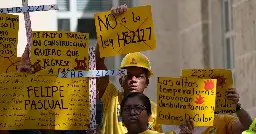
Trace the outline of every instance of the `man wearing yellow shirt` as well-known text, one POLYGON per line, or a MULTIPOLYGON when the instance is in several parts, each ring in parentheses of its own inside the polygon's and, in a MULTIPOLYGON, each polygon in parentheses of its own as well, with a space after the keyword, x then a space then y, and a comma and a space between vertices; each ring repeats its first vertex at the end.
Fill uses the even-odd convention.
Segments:
MULTIPOLYGON (((101 126, 102 134, 123 134, 127 133, 127 129, 124 126, 121 120, 120 109, 120 104, 123 98, 123 96, 130 92, 139 92, 143 93, 147 87, 149 83, 149 79, 152 74, 152 69, 151 71, 150 63, 146 56, 138 52, 132 53, 126 55, 123 59, 121 63, 121 69, 127 69, 127 75, 120 78, 120 84, 123 90, 123 91, 118 90, 114 85, 110 82, 108 77, 102 77, 97 80, 97 87, 99 98, 102 98, 103 104, 103 111, 102 109, 103 117, 101 126)), ((162 127, 160 124, 156 124, 156 117, 157 113, 156 108, 157 107, 155 103, 151 102, 152 115, 149 121, 149 130, 154 130, 162 133, 162 127)), ((104 58, 100 58, 98 45, 97 44, 96 53, 96 66, 97 70, 107 70, 107 69, 104 63, 104 58)), ((112 12, 116 15, 126 11, 127 7, 124 5, 116 9, 112 9, 112 12)))
MULTIPOLYGON (((237 117, 231 115, 227 115, 215 114, 213 126, 208 127, 205 131, 202 132, 202 134, 241 134, 241 133, 249 128, 251 123, 252 123, 252 120, 250 116, 247 112, 248 111, 244 110, 238 102, 239 102, 239 95, 236 91, 235 89, 230 89, 227 94, 226 98, 233 101, 233 103, 237 104, 236 113, 237 117)), ((186 132, 191 132, 195 131, 193 125, 192 121, 187 121, 186 123, 181 125, 181 131, 186 132)))
MULTIPOLYGON (((120 78, 120 84, 124 91, 123 92, 118 90, 112 83, 107 80, 107 78, 101 79, 100 78, 100 83, 103 82, 104 80, 109 82, 107 86, 105 87, 104 87, 100 84, 97 88, 99 91, 99 95, 102 95, 103 105, 103 110, 102 133, 105 134, 123 134, 128 133, 126 129, 123 125, 121 120, 120 111, 120 104, 122 100, 124 95, 128 94, 130 92, 139 92, 143 93, 144 91, 147 87, 149 83, 149 78, 152 74, 152 72, 149 61, 148 60, 144 55, 138 52, 134 53, 131 53, 125 56, 121 64, 121 68, 123 69, 127 69, 127 75, 120 78)), ((157 107, 155 103, 151 102, 152 115, 149 121, 149 130, 155 130, 159 132, 162 132, 162 128, 160 124, 156 124, 156 117, 157 113, 156 108, 157 107)), ((97 66, 101 65, 98 62, 97 66)), ((103 69, 105 68, 100 68, 103 69)))

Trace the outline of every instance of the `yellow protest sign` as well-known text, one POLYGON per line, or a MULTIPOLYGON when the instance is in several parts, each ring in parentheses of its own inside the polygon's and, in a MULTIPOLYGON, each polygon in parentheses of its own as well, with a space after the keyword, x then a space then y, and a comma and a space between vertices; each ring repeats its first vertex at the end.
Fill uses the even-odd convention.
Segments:
POLYGON ((88 46, 89 35, 86 33, 71 32, 55 31, 33 31, 32 35, 33 44, 32 42, 31 55, 32 53, 31 59, 32 69, 33 73, 37 73, 41 70, 46 69, 48 70, 48 75, 57 75, 60 73, 59 72, 79 70, 87 70, 89 69, 88 64, 89 61, 88 46))
POLYGON ((11 74, 4 74, 0 75, 0 87, 1 91, 0 96, 1 96, 0 100, 1 106, 0 113, 1 117, 0 124, 0 130, 25 129, 45 129, 68 130, 84 130, 88 129, 89 125, 90 107, 89 103, 88 78, 75 78, 71 79, 57 78, 54 76, 43 76, 29 75, 21 73, 13 73, 11 74))
POLYGON ((231 70, 219 69, 184 69, 186 70, 182 70, 182 76, 191 77, 195 77, 205 79, 217 79, 217 85, 216 104, 216 108, 215 113, 218 114, 235 113, 236 109, 236 105, 231 101, 227 100, 225 97, 229 88, 233 88, 233 83, 232 74, 231 70))
POLYGON ((96 13, 94 16, 97 34, 97 40, 99 44, 100 53, 100 57, 117 56, 115 55, 125 54, 133 52, 137 52, 147 50, 152 50, 156 48, 156 41, 153 22, 152 17, 151 6, 139 6, 141 7, 128 8, 126 12, 119 16, 114 16, 111 11, 99 13, 96 13))
POLYGON ((187 78, 186 77, 176 78, 158 77, 157 86, 157 123, 161 124, 174 125, 179 125, 184 123, 185 119, 191 119, 195 126, 212 126, 214 118, 215 101, 216 91, 216 85, 217 81, 214 79, 209 79, 187 78))
POLYGON ((6 73, 17 72, 18 68, 19 67, 21 58, 19 57, 12 57, 8 58, 0 58, 0 74, 2 73, 6 73))
POLYGON ((19 21, 19 17, 18 15, 4 14, 0 14, 0 56, 1 58, 5 58, 16 57, 17 55, 17 45, 18 39, 19 21))

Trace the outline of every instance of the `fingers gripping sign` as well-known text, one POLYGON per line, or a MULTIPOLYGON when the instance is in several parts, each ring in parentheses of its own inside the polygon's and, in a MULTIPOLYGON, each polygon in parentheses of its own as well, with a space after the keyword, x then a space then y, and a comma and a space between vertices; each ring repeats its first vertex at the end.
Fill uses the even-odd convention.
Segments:
POLYGON ((229 100, 233 101, 234 104, 238 104, 239 100, 239 98, 240 98, 238 93, 237 92, 235 88, 232 88, 226 91, 227 93, 226 98, 229 100))
POLYGON ((111 10, 112 14, 116 16, 118 16, 127 11, 127 5, 125 4, 123 5, 122 5, 116 8, 113 7, 111 10))
POLYGON ((193 120, 187 119, 186 119, 184 123, 181 125, 180 126, 180 134, 192 134, 194 130, 194 125, 192 121, 193 120))

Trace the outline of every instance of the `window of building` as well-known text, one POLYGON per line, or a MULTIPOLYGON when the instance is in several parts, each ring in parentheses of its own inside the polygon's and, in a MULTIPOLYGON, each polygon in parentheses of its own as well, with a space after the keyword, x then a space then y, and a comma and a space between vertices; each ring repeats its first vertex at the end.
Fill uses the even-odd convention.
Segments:
MULTIPOLYGON (((97 40, 95 23, 94 22, 94 14, 97 12, 101 12, 110 10, 113 7, 118 7, 118 6, 123 4, 127 4, 128 7, 132 7, 134 6, 136 1, 134 0, 57 0, 57 2, 59 9, 57 13, 57 16, 58 30, 67 31, 78 32, 82 32, 89 33, 89 38, 90 38, 89 42, 90 46, 94 46, 97 40)), ((123 56, 116 56, 112 57, 106 58, 106 64, 109 69, 118 69, 123 56)), ((118 79, 117 81, 114 76, 109 78, 115 83, 117 83, 118 79)))
POLYGON ((232 0, 222 0, 222 7, 223 25, 223 32, 224 38, 223 36, 224 52, 224 60, 225 64, 224 64, 226 69, 231 69, 233 73, 233 79, 235 78, 234 74, 235 70, 234 65, 234 36, 233 23, 232 4, 232 0))
POLYGON ((58 26, 58 30, 69 31, 70 31, 70 19, 59 19, 57 20, 58 26))

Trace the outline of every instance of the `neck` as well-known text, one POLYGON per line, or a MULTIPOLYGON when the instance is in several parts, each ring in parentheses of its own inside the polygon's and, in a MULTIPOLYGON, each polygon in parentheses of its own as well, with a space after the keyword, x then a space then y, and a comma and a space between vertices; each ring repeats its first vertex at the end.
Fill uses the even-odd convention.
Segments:
POLYGON ((144 127, 135 129, 131 129, 127 131, 129 132, 126 134, 138 134, 143 132, 147 130, 149 128, 146 126, 144 127))
MULTIPOLYGON (((132 92, 130 92, 124 91, 124 97, 128 95, 130 93, 132 92)), ((143 93, 142 91, 141 93, 143 93)))

